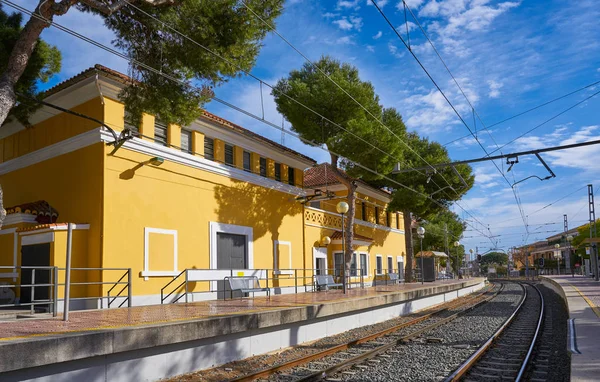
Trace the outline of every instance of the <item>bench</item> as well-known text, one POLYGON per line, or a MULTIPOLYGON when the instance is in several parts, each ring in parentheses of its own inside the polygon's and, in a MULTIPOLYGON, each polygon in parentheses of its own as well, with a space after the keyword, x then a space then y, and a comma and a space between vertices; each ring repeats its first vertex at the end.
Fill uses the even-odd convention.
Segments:
POLYGON ((398 273, 388 273, 386 274, 382 274, 382 279, 379 280, 375 279, 373 284, 376 286, 376 285, 380 285, 380 281, 383 285, 388 285, 388 283, 395 284, 401 281, 401 280, 398 273))
POLYGON ((334 287, 341 287, 344 285, 341 283, 335 283, 334 279, 332 275, 316 275, 315 278, 317 289, 320 290, 321 288, 325 288, 326 292, 327 292, 329 288, 334 287))
POLYGON ((253 297, 255 292, 266 292, 269 299, 270 297, 270 288, 265 288, 261 287, 259 280, 257 276, 233 276, 229 277, 225 277, 224 281, 229 283, 230 288, 232 293, 234 291, 239 291, 243 293, 253 293, 253 297))

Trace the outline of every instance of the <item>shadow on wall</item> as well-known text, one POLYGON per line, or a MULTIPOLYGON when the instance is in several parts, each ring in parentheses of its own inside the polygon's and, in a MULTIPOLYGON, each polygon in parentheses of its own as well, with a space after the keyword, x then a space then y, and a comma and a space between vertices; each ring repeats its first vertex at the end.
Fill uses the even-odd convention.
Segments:
MULTIPOLYGON (((294 216, 302 213, 302 205, 297 203, 292 195, 273 189, 271 189, 232 179, 231 186, 219 185, 215 186, 214 193, 217 204, 216 212, 219 222, 229 224, 249 226, 253 228, 253 237, 255 241, 266 235, 270 235, 272 243, 280 238, 280 229, 285 218, 294 216)), ((302 230, 302 219, 297 226, 292 227, 292 231, 285 232, 290 236, 283 236, 282 240, 291 240, 291 235, 297 235, 298 230, 302 230)), ((279 280, 275 279, 272 284, 274 288, 280 287, 279 280)), ((270 268, 278 268, 278 264, 271 263, 270 268)), ((274 260, 272 252, 270 258, 274 260)))

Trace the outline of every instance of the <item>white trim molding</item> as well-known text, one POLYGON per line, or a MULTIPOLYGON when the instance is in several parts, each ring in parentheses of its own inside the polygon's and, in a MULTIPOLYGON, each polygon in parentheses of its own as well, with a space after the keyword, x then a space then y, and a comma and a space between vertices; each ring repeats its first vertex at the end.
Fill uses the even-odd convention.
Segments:
POLYGON ((290 275, 294 273, 294 271, 290 269, 293 268, 292 263, 292 243, 289 241, 274 240, 273 244, 274 254, 274 274, 281 275, 285 274, 290 275), (280 270, 278 264, 279 260, 278 245, 286 245, 289 247, 289 270, 280 270))
MULTIPOLYGON (((171 162, 184 165, 219 175, 250 183, 296 196, 305 196, 305 191, 301 188, 271 179, 233 167, 202 158, 182 151, 156 144, 152 142, 138 138, 133 138, 126 141, 122 147, 137 152, 153 157, 160 157, 171 162)), ((103 142, 112 142, 113 138, 109 132, 102 130, 101 137, 103 142)))
MULTIPOLYGON (((51 226, 39 229, 29 230, 19 232, 19 235, 22 236, 36 235, 37 234, 58 231, 68 231, 68 224, 64 224, 58 223, 59 225, 55 226, 51 226)), ((89 224, 72 224, 72 230, 89 230, 90 226, 89 224)))
POLYGON ((45 233, 40 233, 24 236, 21 239, 21 246, 32 245, 47 243, 51 243, 54 242, 55 237, 53 232, 43 232, 45 233))
POLYGON ((140 272, 140 276, 144 277, 144 280, 148 280, 151 277, 172 277, 176 276, 180 273, 178 270, 178 230, 172 230, 148 227, 144 227, 144 269, 140 272), (150 271, 149 266, 149 237, 151 233, 169 235, 173 236, 173 270, 150 271))
POLYGON ((217 269, 217 233, 227 233, 247 236, 246 237, 246 243, 247 269, 254 269, 253 258, 253 227, 235 225, 216 222, 209 222, 210 240, 209 246, 210 258, 210 269, 217 269))
POLYGON ((381 258, 381 271, 383 271, 383 265, 384 267, 383 260, 383 255, 376 254, 376 261, 375 274, 377 275, 381 275, 384 273, 380 272, 379 273, 379 269, 377 269, 378 264, 377 263, 377 259, 380 258, 381 258))
POLYGON ((93 144, 101 142, 100 135, 100 128, 94 129, 64 140, 43 148, 4 162, 5 163, 0 164, 0 175, 2 175, 24 168, 49 159, 78 150, 84 148, 93 144))
POLYGON ((320 258, 325 260, 325 271, 327 274, 328 268, 328 263, 327 248, 325 247, 313 247, 313 269, 316 270, 317 268, 317 262, 316 260, 320 258))
POLYGON ((22 223, 31 224, 37 224, 36 217, 37 219, 37 215, 26 213, 13 213, 7 215, 3 223, 4 226, 6 226, 18 224, 22 223))

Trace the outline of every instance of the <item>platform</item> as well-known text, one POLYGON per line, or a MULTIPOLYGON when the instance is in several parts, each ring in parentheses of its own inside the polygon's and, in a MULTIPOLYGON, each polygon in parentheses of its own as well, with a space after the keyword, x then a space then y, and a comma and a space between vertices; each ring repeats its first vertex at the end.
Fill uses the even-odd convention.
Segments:
POLYGON ((589 277, 565 275, 566 276, 543 276, 542 279, 548 280, 561 290, 568 306, 570 322, 569 339, 569 346, 572 352, 571 357, 571 381, 575 382, 592 381, 598 381, 600 373, 600 283, 589 277), (576 341, 572 341, 572 331, 571 320, 573 320, 575 337, 576 341))
POLYGON ((54 319, 29 320, 0 323, 0 374, 1 380, 68 381, 72 380, 105 381, 155 380, 185 373, 295 345, 406 314, 448 301, 484 287, 484 278, 473 279, 440 281, 423 285, 417 283, 352 289, 345 295, 339 290, 324 292, 276 295, 268 299, 264 297, 211 301, 102 310, 71 312, 69 322, 63 322, 60 316, 54 319))

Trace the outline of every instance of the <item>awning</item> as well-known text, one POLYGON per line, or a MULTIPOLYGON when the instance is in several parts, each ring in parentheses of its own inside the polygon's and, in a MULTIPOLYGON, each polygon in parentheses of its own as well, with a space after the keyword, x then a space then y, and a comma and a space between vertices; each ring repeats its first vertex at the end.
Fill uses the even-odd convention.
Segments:
MULTIPOLYGON (((448 258, 448 255, 443 252, 431 251, 423 251, 423 257, 427 257, 444 258, 448 258)), ((421 252, 419 252, 414 256, 417 257, 421 257, 421 252)))

